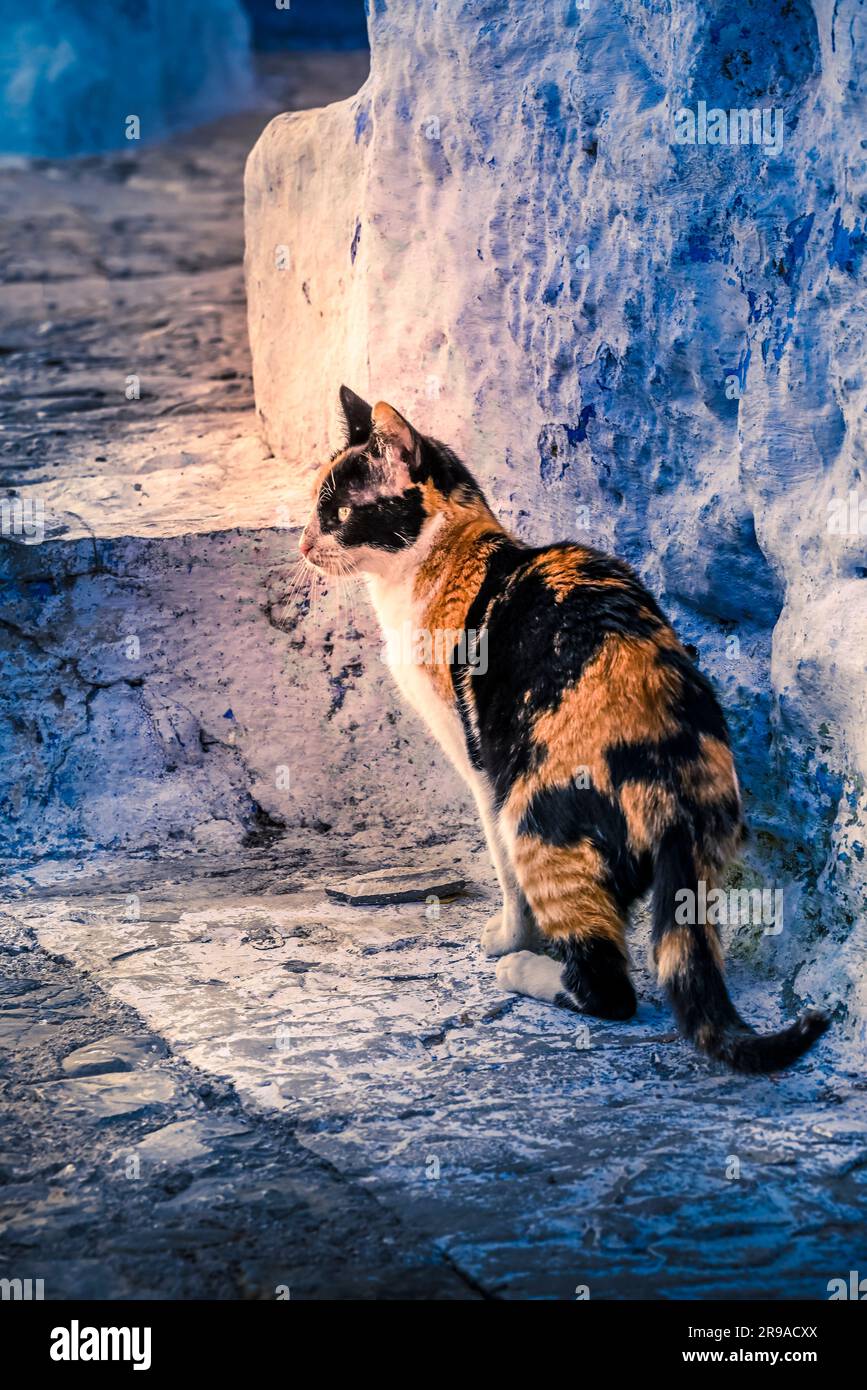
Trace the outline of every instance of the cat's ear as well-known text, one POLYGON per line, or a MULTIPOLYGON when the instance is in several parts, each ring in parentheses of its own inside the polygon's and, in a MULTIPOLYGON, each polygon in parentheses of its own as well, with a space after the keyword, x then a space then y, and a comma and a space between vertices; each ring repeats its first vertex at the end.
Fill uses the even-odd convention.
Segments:
POLYGON ((346 386, 342 385, 339 392, 340 401, 347 427, 349 445, 354 446, 366 442, 371 435, 373 426, 371 406, 359 396, 346 386))
POLYGON ((373 407, 373 419, 374 433, 385 453, 408 464, 412 463, 416 456, 417 437, 411 425, 392 407, 381 400, 373 407))

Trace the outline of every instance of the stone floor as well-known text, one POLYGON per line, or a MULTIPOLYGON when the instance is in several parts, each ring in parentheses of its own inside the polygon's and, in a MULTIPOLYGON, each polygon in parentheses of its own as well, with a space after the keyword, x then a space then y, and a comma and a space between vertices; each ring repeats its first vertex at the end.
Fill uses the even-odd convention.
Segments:
POLYGON ((2 934, 0 996, 0 1211, 0 1277, 43 1279, 46 1299, 209 1298, 473 1298, 472 1283, 371 1195, 302 1145, 288 1119, 241 1106, 231 1086, 185 1063, 135 1013, 25 932, 2 934))
MULTIPOLYGON (((69 864, 49 887, 44 880, 60 866, 11 876, 4 932, 9 948, 34 936, 52 971, 37 992, 25 1036, 36 1052, 23 1077, 13 1058, 19 1123, 35 1112, 54 1168, 14 1187, 20 1207, 4 1240, 48 1229, 48 1193, 60 1185, 73 1221, 77 1202, 114 1202, 122 1224, 138 1219, 119 1170, 124 1155, 139 1150, 149 1182, 184 1186, 163 1211, 174 1214, 216 1183, 243 1226, 247 1171, 219 1158, 234 1151, 199 1131, 215 1116, 196 1107, 199 1090, 227 1098, 215 1114, 254 1125, 262 1143, 284 1144, 286 1182, 314 1155, 318 1172, 347 1183, 346 1202, 377 1199, 367 1258, 379 1259, 374 1238, 386 1216, 412 1235, 404 1255, 431 1296, 463 1295, 444 1270, 489 1297, 572 1298, 580 1285, 602 1298, 824 1297, 828 1280, 864 1265, 867 1253, 863 1214, 867 1166, 867 1083, 828 1042, 785 1078, 738 1079, 699 1058, 671 1032, 671 1020, 641 964, 647 944, 639 922, 634 943, 643 1001, 634 1023, 610 1026, 501 994, 477 941, 491 902, 480 888, 436 907, 347 908, 328 899, 330 851, 300 860, 288 844, 251 852, 239 863, 187 859, 69 864), (57 1007, 88 1017, 96 1001, 112 1032, 141 1033, 170 1054, 147 1062, 148 1090, 128 1074, 67 1078, 57 1064, 68 1041, 50 1020, 56 972, 62 986, 57 1007), (90 1129, 99 1141, 86 1166, 90 1189, 60 1161, 78 1152, 90 1129), (426 1249, 427 1273, 415 1267, 426 1249)), ((735 969, 732 986, 749 1017, 767 1027, 778 1018, 768 987, 735 969)), ((11 984, 2 1018, 17 1040, 30 996, 11 984)), ((107 1258, 120 1287, 135 1287, 152 1271, 122 1268, 110 1239, 107 1258)), ((324 1268, 293 1274, 300 1288, 319 1292, 330 1276, 326 1232, 324 1268)), ((375 1263, 351 1277, 388 1289, 390 1270, 375 1263)), ((273 1218, 294 1239, 296 1215, 279 1202, 273 1218)), ((467 854, 463 871, 485 885, 483 858, 467 854)), ((222 1292, 235 1297, 239 1288, 233 1265, 222 1292)), ((75 1286, 75 1254, 64 1287, 75 1286)))
MULTIPOLYGON (((270 823, 240 852, 229 831, 222 851, 204 837, 197 853, 144 836, 143 848, 6 859, 2 894, 0 1274, 46 1279, 46 1296, 274 1297, 279 1286, 299 1297, 575 1298, 579 1290, 610 1298, 825 1297, 828 1280, 866 1267, 867 1091, 860 1060, 832 1036, 790 1076, 747 1080, 726 1075, 682 1045, 646 971, 643 925, 634 938, 643 1004, 630 1025, 601 1025, 500 993, 477 940, 495 900, 479 834, 456 822, 433 823, 424 794, 406 801, 400 835, 372 813, 351 840, 313 815, 278 835, 270 823), (324 885, 351 869, 414 862, 465 872, 470 891, 443 904, 350 909, 328 899, 324 885)), ((129 536, 174 545, 173 574, 239 527, 272 527, 286 496, 278 466, 256 436, 244 330, 240 177, 244 157, 270 110, 307 105, 357 88, 365 60, 347 55, 266 73, 267 108, 133 156, 0 168, 4 433, 0 434, 5 484, 49 498, 48 534, 71 544, 67 591, 94 578, 73 560, 88 536, 122 546, 130 572, 141 567, 129 536), (140 399, 124 397, 127 376, 140 377, 140 399)), ((121 685, 115 672, 80 665, 89 634, 82 616, 75 637, 51 630, 48 700, 63 669, 89 729, 121 685)), ((733 989, 749 1018, 768 1027, 795 1008, 758 962, 734 966, 733 989)), ((41 620, 30 599, 5 634, 12 663, 41 620)), ((353 666, 339 661, 321 680, 335 694, 333 738, 353 666)), ((207 643, 163 663, 187 665, 192 683, 207 687, 207 643)), ((245 765, 222 743, 227 807, 245 765)), ((121 714, 105 717, 104 747, 117 753, 121 714)), ((213 686, 225 678, 216 627, 211 652, 213 686)), ((93 610, 112 612, 120 603, 107 588, 93 610)), ((191 610, 184 642, 203 629, 191 610)))

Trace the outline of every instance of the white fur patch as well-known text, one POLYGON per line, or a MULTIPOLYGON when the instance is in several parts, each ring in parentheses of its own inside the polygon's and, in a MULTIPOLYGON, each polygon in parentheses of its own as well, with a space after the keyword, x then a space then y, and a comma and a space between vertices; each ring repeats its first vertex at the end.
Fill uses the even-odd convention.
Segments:
MULTIPOLYGON (((406 700, 423 719, 462 777, 471 785, 474 775, 468 758, 463 730, 456 708, 442 699, 433 681, 431 667, 423 663, 392 661, 392 650, 387 646, 386 653, 390 669, 397 685, 406 700)), ((383 633, 400 632, 407 621, 412 631, 423 630, 423 607, 413 604, 412 591, 415 576, 414 565, 392 582, 378 576, 368 576, 368 588, 383 633)))
POLYGON ((562 965, 549 957, 526 950, 522 950, 502 957, 497 963, 495 970, 497 981, 505 990, 552 1003, 564 990, 562 979, 562 965))

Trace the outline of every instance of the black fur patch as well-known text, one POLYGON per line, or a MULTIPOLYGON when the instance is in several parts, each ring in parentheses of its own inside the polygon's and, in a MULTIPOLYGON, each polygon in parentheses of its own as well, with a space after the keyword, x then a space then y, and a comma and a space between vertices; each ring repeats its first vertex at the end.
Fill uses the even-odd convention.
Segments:
POLYGON ((344 547, 365 546, 394 552, 413 544, 418 538, 426 516, 419 487, 410 487, 400 494, 381 498, 375 501, 354 506, 348 519, 339 528, 339 541, 344 547))
POLYGON ((372 429, 372 409, 369 404, 344 385, 340 389, 340 400, 346 423, 348 444, 355 445, 364 443, 369 439, 372 429))
POLYGON ((479 753, 501 805, 517 777, 530 771, 535 753, 530 732, 535 716, 558 707, 565 689, 575 684, 610 634, 650 637, 658 632, 663 621, 654 602, 624 564, 590 551, 580 569, 595 579, 614 577, 628 583, 623 589, 592 582, 579 583, 560 599, 531 564, 539 555, 567 547, 535 549, 505 540, 490 555, 486 576, 466 618, 467 629, 487 632, 487 672, 472 671, 469 677, 478 730, 479 753))
POLYGON ((467 498, 482 498, 481 490, 470 472, 455 454, 444 444, 433 438, 416 435, 418 456, 410 468, 410 475, 415 482, 431 482, 443 496, 449 497, 459 487, 467 498))
POLYGON ((562 945, 559 953, 564 962, 563 984, 575 1001, 581 1012, 609 1020, 621 1020, 630 1018, 634 1015, 637 1005, 636 995, 628 975, 627 963, 616 944, 606 939, 569 937, 562 945))
POLYGON ((318 518, 323 533, 335 534, 342 546, 349 548, 362 545, 393 552, 399 551, 417 540, 425 519, 421 489, 414 485, 399 493, 383 496, 372 501, 356 501, 381 479, 377 466, 364 449, 355 449, 340 458, 320 490, 317 505, 318 518), (352 510, 345 522, 340 519, 340 509, 347 506, 352 510))
POLYGON ((484 767, 479 739, 474 723, 472 704, 468 694, 467 683, 470 672, 469 666, 458 661, 457 654, 460 648, 456 646, 450 660, 450 671, 457 709, 460 718, 469 759, 472 767, 480 772, 484 767))
POLYGON ((697 732, 687 726, 671 736, 658 741, 614 742, 606 751, 605 755, 613 787, 618 791, 626 782, 642 782, 657 783, 677 793, 679 787, 678 773, 682 766, 699 758, 700 748, 697 732))
POLYGON ((658 658, 659 664, 673 667, 681 677, 681 692, 673 707, 674 716, 697 735, 705 734, 719 740, 729 746, 729 735, 725 719, 711 684, 697 668, 685 652, 661 648, 658 658))
POLYGON ((330 473, 321 487, 317 503, 320 523, 324 528, 330 521, 330 530, 335 528, 338 507, 349 503, 354 492, 372 484, 374 477, 373 464, 365 450, 359 447, 348 451, 342 451, 336 456, 330 473))

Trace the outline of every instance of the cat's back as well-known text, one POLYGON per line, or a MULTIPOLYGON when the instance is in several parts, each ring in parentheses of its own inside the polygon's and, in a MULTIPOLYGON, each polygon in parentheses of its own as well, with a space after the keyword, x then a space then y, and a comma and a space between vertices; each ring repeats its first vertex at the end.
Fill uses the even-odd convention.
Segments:
POLYGON ((629 566, 613 555, 568 541, 535 549, 507 540, 488 557, 486 574, 468 614, 467 625, 486 628, 490 648, 499 647, 501 663, 522 671, 525 663, 543 662, 561 679, 570 675, 574 679, 605 644, 611 649, 623 638, 639 653, 643 643, 671 650, 681 647, 656 601, 629 566))
POLYGON ((648 783, 687 771, 713 798, 737 796, 725 719, 711 686, 692 661, 653 597, 625 561, 573 542, 533 549, 509 542, 489 558, 487 576, 470 611, 467 625, 485 629, 485 665, 469 675, 477 739, 502 793, 543 761, 555 763, 564 776, 574 762, 590 767, 595 786, 611 787, 622 782, 648 783))

